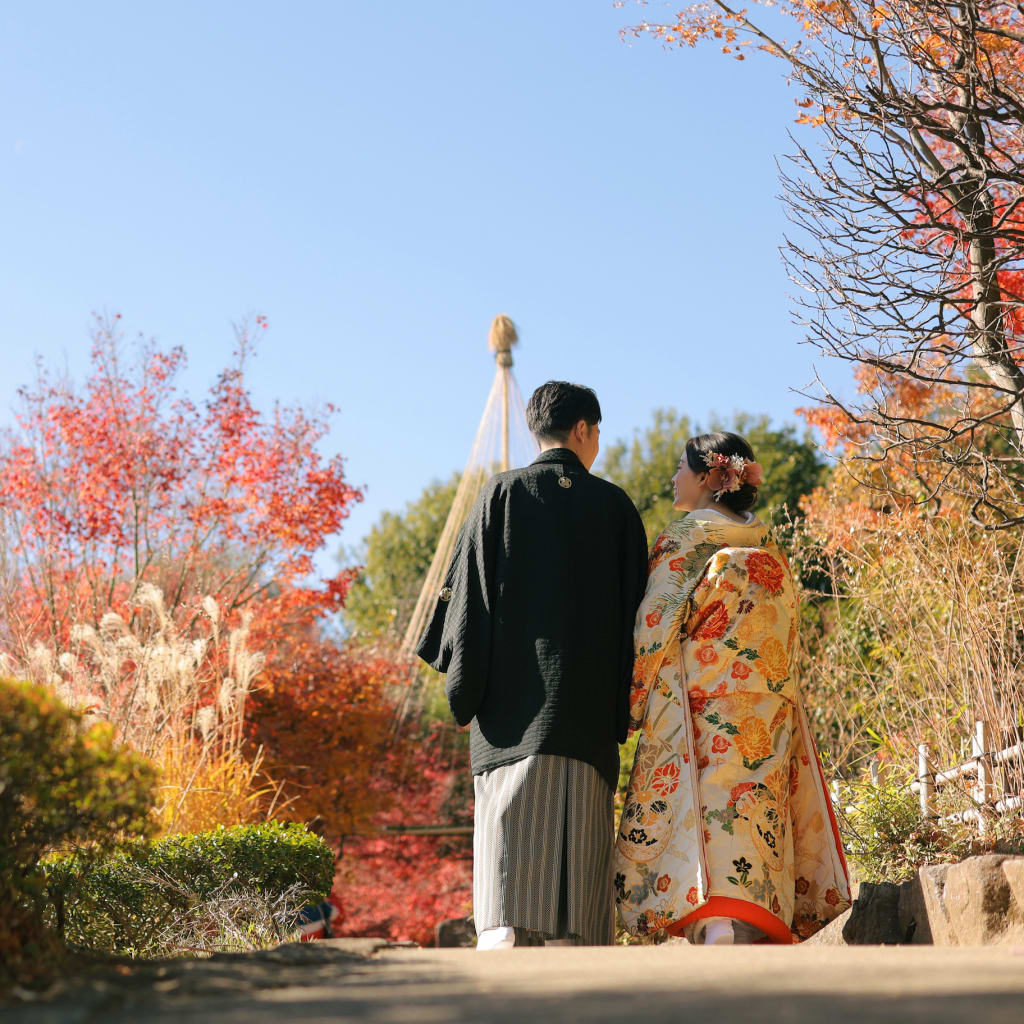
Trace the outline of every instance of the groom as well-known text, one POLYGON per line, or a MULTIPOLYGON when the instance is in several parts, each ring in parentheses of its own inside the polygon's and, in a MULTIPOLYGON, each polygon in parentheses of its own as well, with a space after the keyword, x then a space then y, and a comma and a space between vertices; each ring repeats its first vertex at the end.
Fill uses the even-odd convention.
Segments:
POLYGON ((462 528, 434 613, 416 650, 434 669, 447 674, 446 693, 457 723, 471 726, 471 757, 475 796, 474 861, 474 913, 479 949, 504 948, 518 943, 610 944, 614 936, 611 876, 613 797, 618 775, 618 743, 626 738, 633 649, 633 623, 646 583, 647 553, 645 530, 635 506, 621 489, 589 472, 599 449, 600 405, 592 389, 552 380, 534 391, 527 408, 527 422, 542 451, 530 466, 496 475, 487 483, 462 528))

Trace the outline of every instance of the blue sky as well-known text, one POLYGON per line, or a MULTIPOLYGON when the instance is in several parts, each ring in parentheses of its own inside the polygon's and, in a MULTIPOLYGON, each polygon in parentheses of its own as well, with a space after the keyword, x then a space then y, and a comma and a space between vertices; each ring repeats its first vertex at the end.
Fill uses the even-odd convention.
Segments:
POLYGON ((644 427, 654 407, 672 405, 699 419, 743 409, 790 421, 816 354, 789 319, 788 283, 777 252, 786 224, 778 193, 775 159, 785 153, 796 109, 781 66, 767 58, 737 63, 712 48, 667 52, 648 39, 624 45, 617 31, 646 14, 605 0, 473 0, 322 2, 22 3, 0 9, 0 190, 4 208, 0 242, 0 422, 8 422, 16 388, 32 378, 34 357, 81 374, 86 367, 91 312, 121 312, 126 327, 189 351, 188 388, 198 395, 231 355, 233 321, 261 312, 271 321, 250 378, 258 404, 333 402, 340 408, 324 450, 346 455, 349 478, 367 489, 341 540, 353 546, 385 508, 396 508, 464 463, 494 372, 485 337, 492 315, 507 311, 521 327, 515 370, 524 395, 548 378, 569 378, 596 387, 604 409, 606 442, 644 427))

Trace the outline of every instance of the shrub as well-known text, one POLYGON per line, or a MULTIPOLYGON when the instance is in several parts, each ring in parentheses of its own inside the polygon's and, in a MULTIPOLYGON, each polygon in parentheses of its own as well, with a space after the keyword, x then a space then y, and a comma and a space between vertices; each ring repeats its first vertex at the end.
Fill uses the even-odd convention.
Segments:
POLYGON ((146 834, 156 773, 147 760, 114 744, 113 729, 107 724, 85 725, 82 714, 71 710, 43 687, 0 679, 0 859, 0 974, 32 973, 32 966, 53 944, 42 928, 40 917, 43 877, 38 864, 43 854, 78 842, 108 847, 120 833, 146 834))
MULTIPOLYGON (((1010 815, 990 819, 985 837, 980 838, 975 823, 928 819, 922 816, 918 799, 908 788, 908 780, 899 782, 882 778, 879 782, 854 786, 851 802, 840 814, 840 825, 847 851, 859 880, 899 882, 909 879, 925 864, 954 863, 974 854, 997 851, 1012 853, 1024 852, 1024 821, 1010 815)), ((939 813, 948 812, 958 801, 953 794, 939 797, 939 813)))
POLYGON ((327 844, 298 824, 266 822, 168 838, 155 843, 135 842, 102 857, 79 854, 52 858, 46 865, 52 917, 69 943, 86 949, 138 956, 151 956, 258 945, 243 939, 257 932, 269 941, 283 941, 291 924, 288 919, 301 905, 322 900, 332 887, 335 857, 327 844))
POLYGON ((841 820, 847 851, 860 880, 899 882, 911 877, 919 865, 928 861, 935 852, 932 833, 934 828, 921 815, 917 798, 905 786, 887 785, 864 785, 857 787, 852 804, 846 808, 841 820))
POLYGON ((321 816, 329 823, 332 834, 363 834, 371 828, 371 820, 386 799, 382 791, 383 762, 395 741, 396 708, 387 695, 407 681, 400 667, 376 650, 341 647, 321 638, 311 637, 296 641, 288 656, 273 660, 264 674, 264 685, 254 691, 247 707, 248 754, 254 760, 261 751, 268 774, 279 783, 288 802, 288 817, 306 820, 321 816))

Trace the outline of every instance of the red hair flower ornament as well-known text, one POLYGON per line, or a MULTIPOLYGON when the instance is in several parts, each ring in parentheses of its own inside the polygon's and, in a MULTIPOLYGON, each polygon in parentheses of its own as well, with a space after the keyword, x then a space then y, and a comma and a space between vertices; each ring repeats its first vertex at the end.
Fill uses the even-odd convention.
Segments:
POLYGON ((755 487, 759 485, 763 478, 762 467, 756 462, 748 460, 739 455, 729 456, 719 453, 711 452, 704 456, 705 463, 708 467, 707 484, 717 502, 724 493, 738 491, 742 485, 748 484, 755 487))

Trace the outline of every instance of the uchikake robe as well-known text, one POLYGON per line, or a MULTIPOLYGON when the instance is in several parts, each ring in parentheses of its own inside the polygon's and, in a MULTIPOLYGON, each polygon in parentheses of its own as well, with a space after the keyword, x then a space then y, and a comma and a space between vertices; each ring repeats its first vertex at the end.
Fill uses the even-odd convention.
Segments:
POLYGON ((702 917, 729 917, 749 923, 779 944, 808 937, 850 905, 849 878, 832 807, 790 665, 797 629, 797 599, 788 562, 757 519, 741 525, 712 510, 699 510, 672 523, 657 539, 650 557, 648 585, 636 618, 634 679, 630 699, 631 728, 641 731, 617 837, 614 868, 617 905, 624 924, 633 934, 678 933, 702 917))

